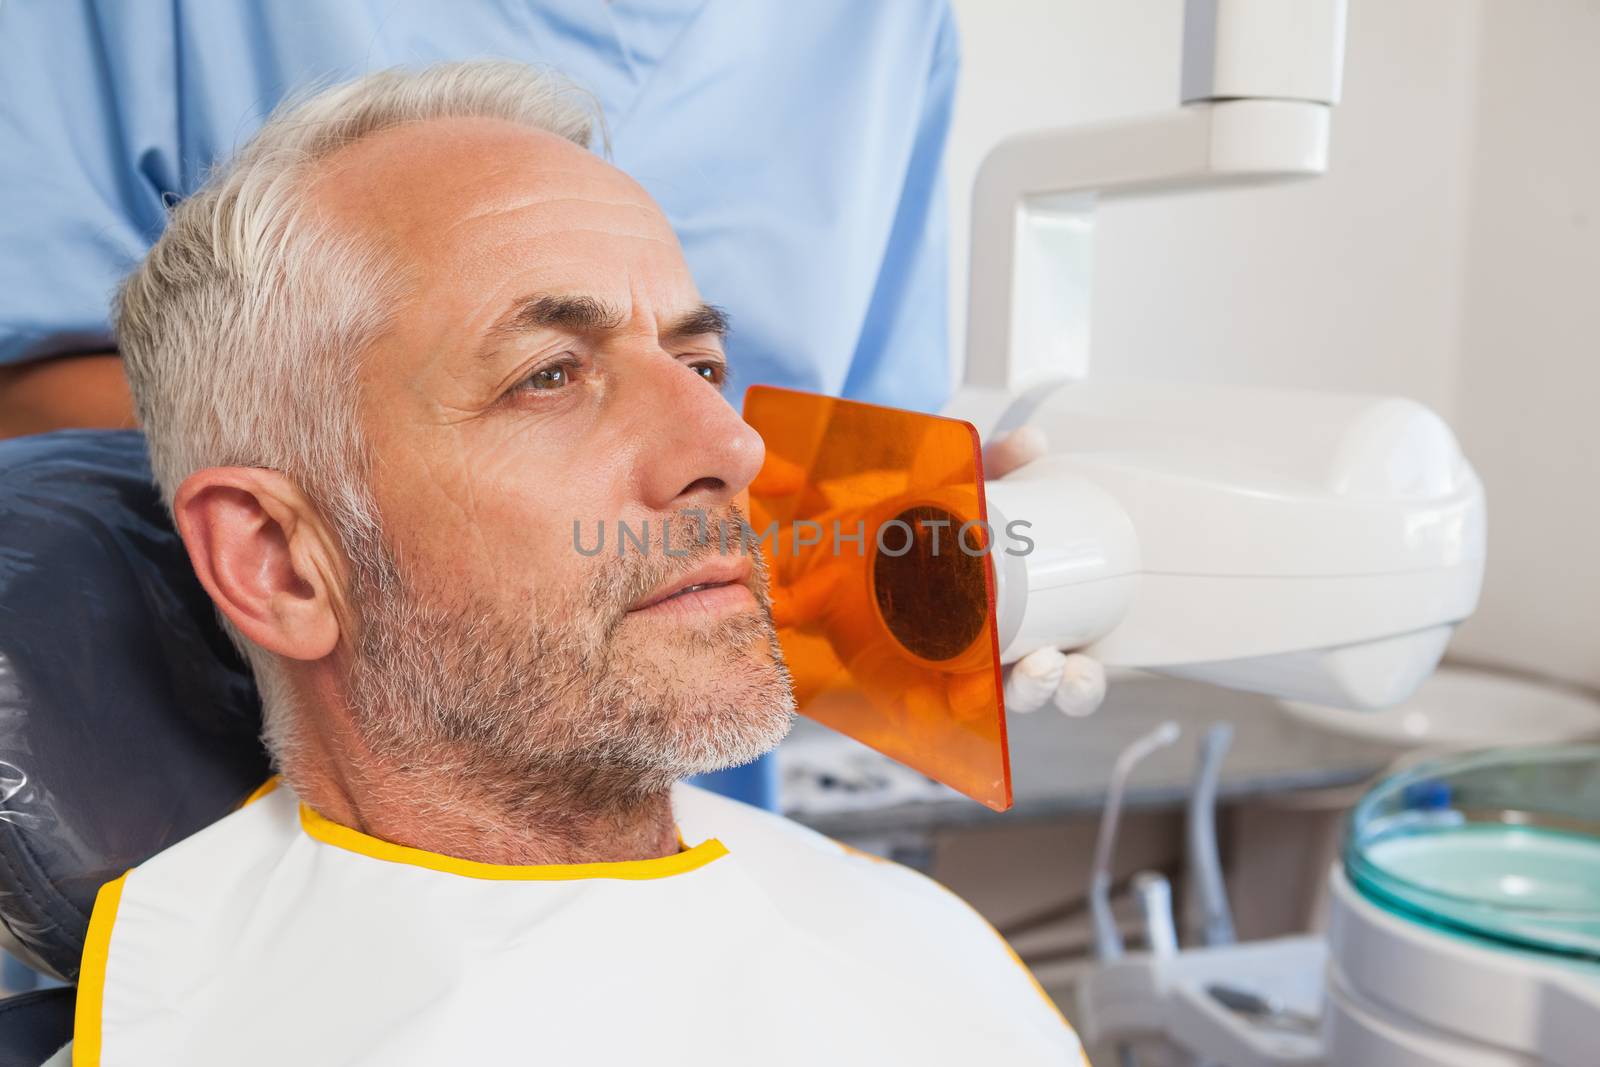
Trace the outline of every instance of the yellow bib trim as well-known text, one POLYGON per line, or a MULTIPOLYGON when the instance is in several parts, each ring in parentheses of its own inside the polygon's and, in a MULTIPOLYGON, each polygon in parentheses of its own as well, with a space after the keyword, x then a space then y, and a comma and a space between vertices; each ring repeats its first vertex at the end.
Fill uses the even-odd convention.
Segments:
POLYGON ((728 850, 718 839, 710 838, 693 848, 668 856, 644 860, 558 865, 501 865, 457 858, 392 843, 330 821, 303 803, 299 806, 301 826, 310 837, 324 844, 387 862, 400 863, 455 875, 488 880, 565 880, 598 879, 642 880, 668 877, 693 871, 727 854, 728 850))
POLYGON ((91 916, 81 961, 75 1010, 72 1067, 99 1067, 102 1047, 102 1005, 110 940, 114 923, 127 877, 127 873, 103 886, 98 892, 91 916))

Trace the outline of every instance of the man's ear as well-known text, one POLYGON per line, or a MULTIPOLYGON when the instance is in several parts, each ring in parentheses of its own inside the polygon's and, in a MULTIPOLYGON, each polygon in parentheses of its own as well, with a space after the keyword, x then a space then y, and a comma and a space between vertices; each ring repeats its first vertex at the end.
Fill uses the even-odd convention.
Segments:
POLYGON ((202 468, 183 481, 174 499, 175 520, 197 576, 217 607, 247 638, 269 651, 288 658, 311 661, 328 656, 338 645, 343 614, 343 556, 314 508, 294 483, 278 472, 257 468, 202 468))

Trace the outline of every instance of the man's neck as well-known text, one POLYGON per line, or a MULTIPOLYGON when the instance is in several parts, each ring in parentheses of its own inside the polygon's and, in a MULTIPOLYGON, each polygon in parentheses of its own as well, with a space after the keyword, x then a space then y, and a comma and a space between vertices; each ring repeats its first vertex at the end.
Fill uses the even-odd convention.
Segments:
POLYGON ((560 781, 533 782, 524 774, 495 783, 478 768, 469 773, 460 763, 446 758, 395 766, 344 743, 330 747, 312 742, 284 775, 303 801, 329 820, 387 841, 458 858, 503 865, 572 864, 650 859, 673 854, 680 849, 669 789, 598 797, 560 781))
POLYGON ((384 840, 443 855, 492 864, 515 865, 571 864, 652 859, 676 853, 680 848, 669 793, 656 794, 627 807, 571 815, 570 800, 555 790, 541 795, 531 791, 512 807, 457 793, 435 791, 442 783, 394 775, 356 789, 332 782, 295 781, 302 799, 326 818, 384 840))

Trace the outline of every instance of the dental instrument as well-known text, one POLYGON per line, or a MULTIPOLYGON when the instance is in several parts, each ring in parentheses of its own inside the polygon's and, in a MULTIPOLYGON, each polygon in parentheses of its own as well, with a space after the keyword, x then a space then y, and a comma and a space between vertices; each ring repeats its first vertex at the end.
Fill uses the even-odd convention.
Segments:
POLYGON ((1123 957, 1124 945, 1110 902, 1114 850, 1123 799, 1128 779, 1136 765, 1150 754, 1177 741, 1182 729, 1174 722, 1165 722, 1128 745, 1119 755, 1113 768, 1097 837, 1089 885, 1089 897, 1097 959, 1114 960, 1123 957))
POLYGON ((1135 874, 1131 883, 1131 890, 1139 911, 1147 951, 1154 955, 1175 955, 1179 950, 1170 881, 1163 874, 1153 871, 1140 871, 1135 874))
POLYGON ((1285 1028, 1295 1032, 1313 1034, 1319 1032, 1321 1024, 1317 1017, 1287 1008, 1278 998, 1222 983, 1210 983, 1205 988, 1207 993, 1224 1006, 1250 1021, 1264 1026, 1285 1028))
POLYGON ((1186 837, 1189 873, 1193 878, 1201 915, 1201 942, 1206 945, 1231 944, 1236 940, 1232 914, 1222 870, 1216 837, 1216 794, 1222 764, 1232 741, 1233 727, 1226 723, 1218 723, 1211 726, 1202 737, 1197 762, 1197 769, 1186 812, 1186 837))

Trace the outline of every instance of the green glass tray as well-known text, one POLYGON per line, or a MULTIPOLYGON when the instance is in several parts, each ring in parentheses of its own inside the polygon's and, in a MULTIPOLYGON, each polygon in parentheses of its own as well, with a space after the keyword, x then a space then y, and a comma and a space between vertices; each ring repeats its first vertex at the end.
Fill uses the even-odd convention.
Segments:
POLYGON ((1382 906, 1435 927, 1536 952, 1600 962, 1600 744, 1493 750, 1424 763, 1385 780, 1359 802, 1347 822, 1342 853, 1347 876, 1362 893, 1382 906))

